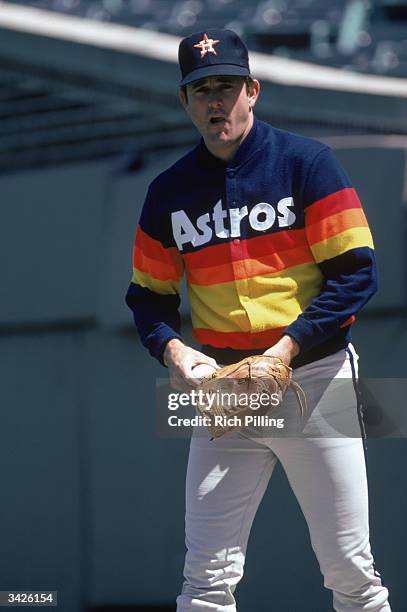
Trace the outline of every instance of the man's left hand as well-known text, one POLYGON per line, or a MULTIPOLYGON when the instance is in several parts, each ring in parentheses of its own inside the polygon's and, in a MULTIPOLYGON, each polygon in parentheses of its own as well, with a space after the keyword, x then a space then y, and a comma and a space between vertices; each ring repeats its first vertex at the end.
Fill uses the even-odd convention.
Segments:
POLYGON ((293 358, 300 352, 300 348, 298 344, 294 339, 287 335, 283 335, 283 337, 275 344, 262 354, 275 356, 280 358, 285 364, 289 366, 293 358))

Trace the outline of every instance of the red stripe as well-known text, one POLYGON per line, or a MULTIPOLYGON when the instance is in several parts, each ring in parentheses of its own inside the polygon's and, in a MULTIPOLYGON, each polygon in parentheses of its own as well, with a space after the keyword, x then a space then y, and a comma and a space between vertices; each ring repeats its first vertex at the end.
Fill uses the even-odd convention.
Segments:
POLYGON ((203 328, 197 328, 193 330, 194 337, 200 344, 208 344, 217 348, 251 349, 268 348, 277 342, 281 337, 285 327, 273 329, 253 333, 249 332, 225 332, 215 331, 203 328))
POLYGON ((356 319, 355 315, 351 315, 340 327, 341 328, 347 327, 348 326, 353 323, 356 319))
MULTIPOLYGON (((246 349, 255 349, 268 348, 272 346, 281 338, 286 327, 283 327, 259 332, 225 332, 215 331, 204 328, 197 328, 193 330, 193 334, 196 341, 202 344, 208 344, 214 347, 219 348, 246 349)), ((353 315, 339 327, 343 328, 354 322, 356 317, 353 315)))
POLYGON ((291 249, 303 248, 307 243, 304 229, 284 231, 273 234, 268 234, 246 239, 232 239, 228 242, 207 247, 198 251, 184 254, 183 257, 186 265, 189 270, 200 268, 211 268, 221 265, 229 264, 233 261, 240 261, 249 258, 260 258, 281 251, 287 251, 291 249), (203 257, 203 251, 206 255, 203 257))
POLYGON ((362 206, 358 196, 354 188, 345 188, 317 201, 305 209, 306 224, 310 224, 315 223, 331 215, 348 209, 361 208, 362 206))

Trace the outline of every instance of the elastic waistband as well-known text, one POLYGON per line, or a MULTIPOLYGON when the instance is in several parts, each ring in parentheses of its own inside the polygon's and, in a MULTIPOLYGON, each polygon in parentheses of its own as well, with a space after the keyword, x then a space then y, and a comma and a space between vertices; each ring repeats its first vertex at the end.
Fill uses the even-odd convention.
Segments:
MULTIPOLYGON (((342 330, 332 338, 303 353, 301 353, 293 359, 290 365, 294 369, 323 358, 347 347, 351 340, 349 328, 342 330)), ((261 354, 270 347, 265 347, 261 349, 245 349, 217 348, 210 345, 203 345, 201 351, 205 354, 215 359, 219 365, 227 365, 238 362, 250 355, 261 354)))

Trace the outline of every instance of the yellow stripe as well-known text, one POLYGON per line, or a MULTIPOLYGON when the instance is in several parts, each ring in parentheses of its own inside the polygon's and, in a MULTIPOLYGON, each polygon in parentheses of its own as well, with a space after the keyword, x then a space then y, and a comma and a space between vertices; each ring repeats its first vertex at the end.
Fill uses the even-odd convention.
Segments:
POLYGON ((250 318, 252 322, 252 328, 257 331, 289 325, 311 302, 314 297, 319 294, 322 283, 322 275, 318 267, 314 264, 305 264, 283 271, 279 274, 273 274, 270 279, 271 283, 264 284, 262 277, 257 277, 255 286, 250 286, 253 302, 248 304, 250 318))
POLYGON ((352 228, 327 239, 314 244, 311 247, 312 252, 317 263, 340 255, 351 249, 363 247, 367 247, 374 248, 372 237, 369 228, 365 227, 360 227, 358 228, 352 228))
POLYGON ((255 276, 248 279, 208 286, 188 285, 191 306, 193 327, 212 329, 216 331, 232 332, 237 331, 251 331, 255 332, 287 326, 309 305, 312 300, 320 291, 322 280, 321 273, 316 265, 307 263, 265 276, 255 276))
POLYGON ((138 284, 143 287, 147 288, 154 292, 161 294, 175 294, 179 293, 180 287, 180 281, 176 281, 172 280, 164 281, 153 278, 148 273, 142 272, 136 268, 133 268, 132 282, 138 284))
POLYGON ((192 322, 192 327, 205 328, 220 331, 230 332, 237 331, 251 331, 250 323, 245 311, 241 305, 233 282, 208 286, 190 285, 188 288, 192 322))

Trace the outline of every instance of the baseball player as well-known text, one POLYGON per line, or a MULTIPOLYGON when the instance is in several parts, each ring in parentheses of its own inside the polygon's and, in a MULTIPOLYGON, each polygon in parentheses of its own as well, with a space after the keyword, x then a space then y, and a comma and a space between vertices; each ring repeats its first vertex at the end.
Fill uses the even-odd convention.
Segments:
POLYGON ((202 137, 198 145, 150 183, 135 239, 133 276, 126 297, 144 346, 168 369, 172 384, 181 391, 195 385, 194 368, 203 364, 216 368, 257 352, 277 356, 293 368, 295 377, 308 395, 311 415, 307 423, 308 435, 294 436, 251 435, 250 431, 233 432, 212 441, 209 435, 192 435, 186 485, 186 540, 185 581, 177 602, 177 611, 236 611, 234 590, 242 576, 250 527, 277 460, 281 462, 308 524, 312 544, 328 589, 332 591, 334 609, 341 612, 389 612, 388 594, 375 567, 369 543, 368 502, 364 448, 357 394, 337 394, 332 384, 340 378, 357 380, 357 355, 351 343, 351 326, 356 314, 376 291, 376 270, 371 235, 358 196, 330 148, 317 141, 278 129, 256 119, 253 113, 261 85, 250 74, 247 47, 231 30, 208 29, 185 38, 178 49, 182 78, 178 97, 202 137), (194 335, 201 347, 200 351, 185 344, 180 332, 179 291, 182 274, 186 273, 194 335), (342 413, 358 424, 359 436, 340 435, 326 416, 342 413), (324 380, 323 392, 312 394, 312 382, 324 380))

